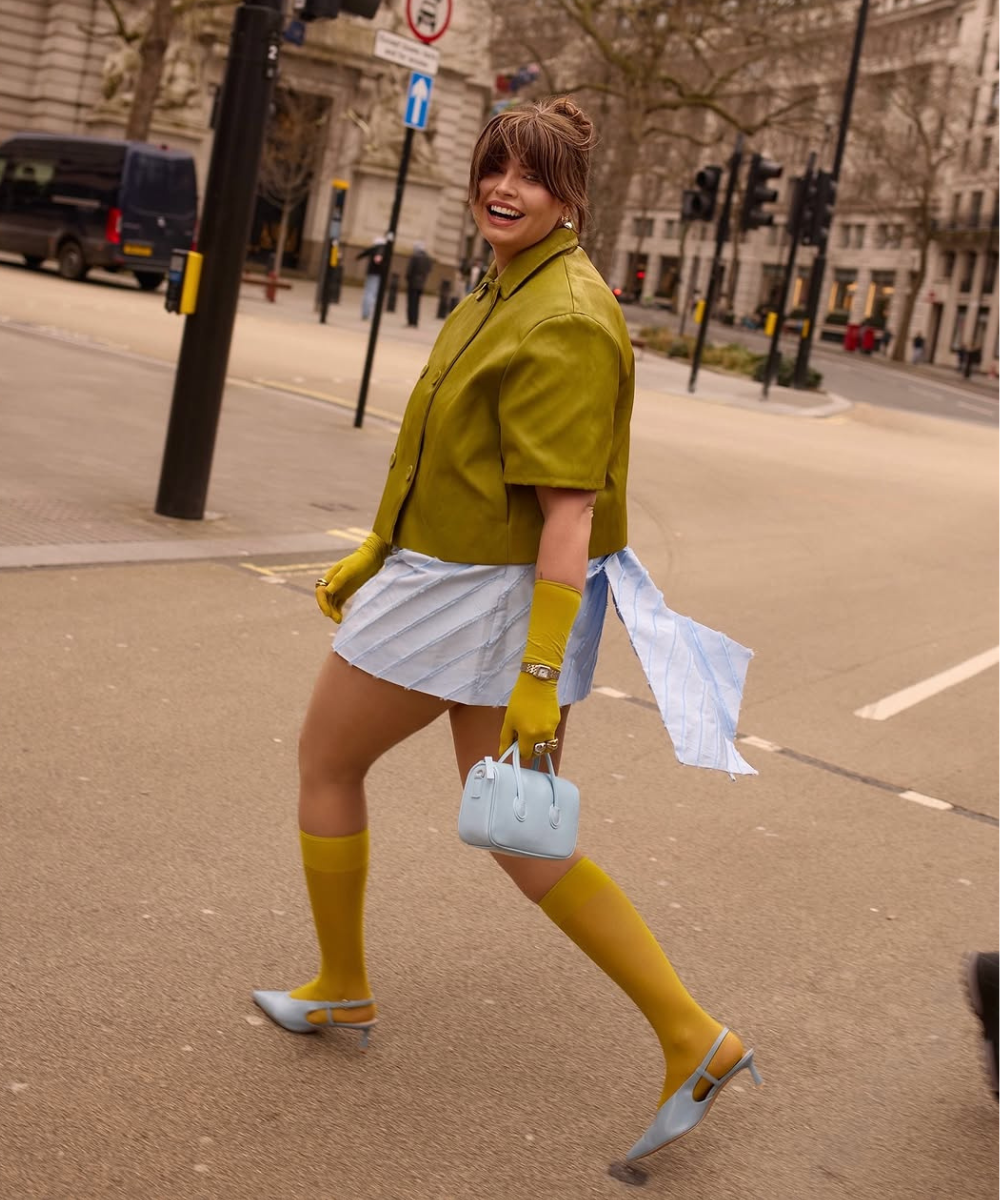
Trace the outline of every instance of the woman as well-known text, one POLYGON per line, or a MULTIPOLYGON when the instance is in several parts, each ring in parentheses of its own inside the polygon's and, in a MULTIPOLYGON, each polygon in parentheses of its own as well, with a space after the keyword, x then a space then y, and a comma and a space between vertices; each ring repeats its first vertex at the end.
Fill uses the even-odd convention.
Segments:
MULTIPOLYGON (((340 624, 344 601, 358 593, 316 684, 301 736, 299 818, 304 866, 321 953, 320 974, 291 992, 254 992, 254 999, 277 1023, 294 1032, 313 1032, 321 1025, 360 1031, 364 1044, 376 1019, 363 954, 363 899, 369 853, 364 779, 371 765, 389 749, 447 712, 461 778, 481 758, 517 743, 524 759, 551 748, 558 767, 570 705, 590 690, 609 588, 651 675, 681 680, 655 693, 681 761, 752 773, 732 745, 748 650, 669 611, 626 544, 625 490, 635 367, 627 330, 613 295, 577 244, 586 214, 586 183, 594 130, 585 115, 565 98, 506 111, 490 121, 476 145, 470 173, 469 205, 496 258, 482 283, 450 314, 408 403, 371 538, 317 581, 319 607, 340 624)), ((563 862, 493 855, 517 886, 632 998, 652 1025, 664 1051, 666 1071, 655 1122, 628 1154, 635 1159, 660 1148, 697 1124, 725 1083, 746 1067, 756 1076, 751 1050, 695 1003, 625 894, 579 851, 563 862)))

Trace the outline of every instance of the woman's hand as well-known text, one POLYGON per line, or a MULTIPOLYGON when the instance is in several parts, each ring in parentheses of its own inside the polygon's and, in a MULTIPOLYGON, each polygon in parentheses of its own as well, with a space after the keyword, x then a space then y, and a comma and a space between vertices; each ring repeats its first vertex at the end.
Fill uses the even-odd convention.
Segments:
POLYGON ((526 759, 535 757, 534 744, 554 739, 561 717, 557 694, 557 682, 539 679, 529 674, 520 673, 516 682, 506 711, 500 742, 500 757, 517 738, 520 758, 526 759))
POLYGON ((358 549, 332 565, 316 584, 316 600, 322 612, 338 624, 342 621, 342 605, 366 583, 377 574, 383 565, 390 549, 377 534, 371 534, 358 549))

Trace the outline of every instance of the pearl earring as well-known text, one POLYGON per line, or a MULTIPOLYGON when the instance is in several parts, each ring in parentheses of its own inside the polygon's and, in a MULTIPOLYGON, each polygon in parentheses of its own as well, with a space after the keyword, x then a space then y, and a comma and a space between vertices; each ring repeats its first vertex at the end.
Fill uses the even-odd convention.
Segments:
POLYGON ((568 216, 563 218, 563 227, 570 230, 574 228, 572 220, 568 216))

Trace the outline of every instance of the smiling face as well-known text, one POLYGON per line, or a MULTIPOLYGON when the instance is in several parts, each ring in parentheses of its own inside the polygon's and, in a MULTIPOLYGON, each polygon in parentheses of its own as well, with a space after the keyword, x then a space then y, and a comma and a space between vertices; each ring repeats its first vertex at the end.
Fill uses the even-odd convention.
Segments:
POLYGON ((526 164, 509 157, 504 164, 486 172, 480 178, 477 196, 472 206, 474 218, 481 233, 494 250, 498 272, 502 271, 515 255, 539 242, 561 223, 566 214, 566 205, 552 194, 538 176, 526 164))

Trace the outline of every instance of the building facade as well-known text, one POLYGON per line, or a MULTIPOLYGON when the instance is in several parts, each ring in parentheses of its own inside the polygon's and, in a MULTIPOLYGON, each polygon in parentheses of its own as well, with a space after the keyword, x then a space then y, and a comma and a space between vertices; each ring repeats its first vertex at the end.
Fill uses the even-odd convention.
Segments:
MULTIPOLYGON (((957 367, 962 347, 979 349, 981 370, 995 370, 998 351, 997 254, 997 152, 998 56, 996 0, 873 0, 861 62, 859 92, 868 80, 925 62, 940 85, 960 90, 969 110, 951 114, 951 133, 959 141, 936 181, 934 229, 925 276, 915 300, 907 338, 923 337, 923 360, 957 367)), ((867 190, 864 165, 849 139, 829 244, 816 335, 840 344, 849 325, 870 324, 894 337, 920 261, 910 212, 867 190)), ((678 309, 706 292, 715 230, 704 224, 682 225, 679 209, 680 191, 693 181, 684 178, 672 192, 673 205, 650 213, 638 195, 624 216, 613 283, 647 301, 678 309)), ((816 145, 808 146, 801 139, 771 135, 766 154, 785 166, 773 225, 743 235, 735 252, 731 241, 725 251, 721 312, 731 300, 732 318, 752 320, 776 303, 787 258, 788 240, 785 225, 790 193, 788 177, 803 171, 808 148, 819 152, 819 166, 830 168, 836 129, 830 121, 816 145)), ((795 318, 805 305, 813 251, 801 248, 785 312, 795 318)), ((818 88, 843 87, 842 76, 815 79, 818 88)), ((859 112, 856 101, 852 124, 878 118, 871 111, 859 112)))
MULTIPOLYGON (((314 275, 324 242, 333 179, 350 184, 342 231, 346 275, 364 274, 354 254, 387 232, 404 132, 403 117, 408 69, 376 59, 372 53, 377 28, 408 34, 402 0, 384 0, 374 21, 346 16, 296 27, 289 4, 279 66, 279 86, 324 99, 327 116, 311 148, 312 182, 305 200, 296 207, 285 263, 314 275)), ((136 47, 118 35, 111 7, 103 0, 0 0, 5 33, 0 45, 0 139, 27 130, 121 137, 134 87, 137 58, 136 47)), ((436 43, 441 59, 432 94, 427 131, 416 134, 395 246, 403 257, 421 240, 437 264, 437 276, 451 277, 468 250, 474 230, 466 205, 467 165, 490 104, 492 77, 489 70, 489 7, 485 0, 463 0, 445 34, 436 43)), ((179 18, 169 46, 149 141, 191 151, 197 160, 200 193, 204 190, 211 150, 213 105, 224 74, 233 7, 194 6, 179 18)), ((252 235, 251 256, 265 262, 275 242, 278 215, 261 197, 252 235)), ((129 32, 141 32, 148 17, 149 0, 121 0, 117 7, 129 32)))

